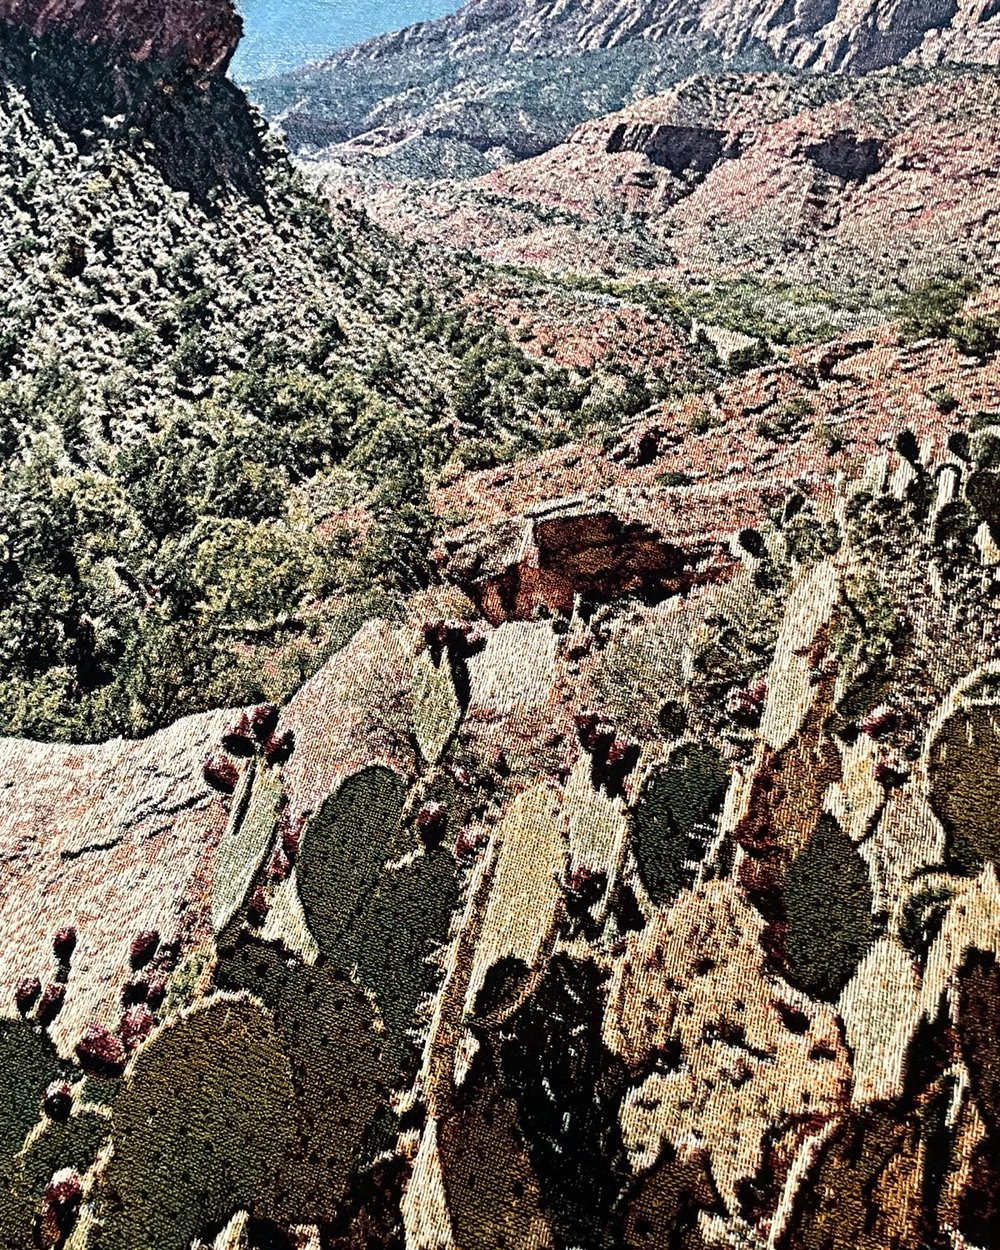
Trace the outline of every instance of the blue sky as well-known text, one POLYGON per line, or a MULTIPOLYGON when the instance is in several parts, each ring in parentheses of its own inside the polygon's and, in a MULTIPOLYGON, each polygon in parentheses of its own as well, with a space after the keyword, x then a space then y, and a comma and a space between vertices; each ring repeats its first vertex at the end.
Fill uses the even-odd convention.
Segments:
POLYGON ((245 21, 245 34, 230 71, 237 80, 247 81, 295 67, 309 60, 314 60, 335 49, 355 43, 376 34, 401 28, 417 21, 429 19, 457 9, 462 0, 234 0, 245 21))

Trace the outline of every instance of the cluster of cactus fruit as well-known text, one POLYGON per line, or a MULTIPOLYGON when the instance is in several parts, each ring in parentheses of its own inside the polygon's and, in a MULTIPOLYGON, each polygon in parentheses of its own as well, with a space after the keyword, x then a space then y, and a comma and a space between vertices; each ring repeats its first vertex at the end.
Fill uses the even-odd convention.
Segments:
POLYGON ((640 752, 640 744, 633 738, 618 732, 613 721, 598 713, 587 710, 575 715, 574 722, 580 743, 590 756, 592 763, 592 776, 596 787, 602 787, 610 794, 620 793, 625 777, 635 768, 640 752))
MULTIPOLYGON (((122 990, 122 1012, 116 1032, 97 1022, 89 1023, 75 1045, 74 1054, 82 1073, 101 1079, 115 1079, 123 1074, 130 1056, 147 1037, 156 1024, 155 1012, 161 1007, 166 996, 168 977, 176 963, 178 948, 176 944, 162 944, 157 930, 142 930, 132 938, 129 948, 129 962, 132 974, 122 990)), ((33 976, 22 979, 15 989, 15 1003, 20 1015, 45 1029, 54 1023, 65 1001, 66 984, 77 939, 76 929, 68 926, 57 931, 53 941, 53 949, 59 964, 58 979, 43 987, 40 978, 33 976)), ((60 1091, 68 1098, 68 1087, 56 1083, 45 1097, 44 1108, 52 1120, 60 1120, 60 1091)))
POLYGON ((279 709, 274 704, 261 704, 242 712, 223 735, 220 752, 206 759, 203 766, 204 777, 212 787, 225 794, 233 793, 239 781, 240 769, 235 761, 262 758, 271 766, 280 766, 292 756, 295 744, 294 735, 290 729, 278 734, 279 709))
POLYGON ((29 976, 22 979, 15 988, 15 1003, 20 1016, 27 1018, 34 1013, 34 1020, 44 1028, 48 1028, 57 1018, 65 1002, 66 986, 72 958, 77 942, 77 933, 73 926, 64 926, 57 931, 53 939, 53 951, 58 963, 58 970, 54 980, 44 985, 38 976, 29 976))
POLYGON ((738 725, 749 728, 756 727, 761 721, 767 696, 767 683, 762 679, 756 679, 745 686, 732 691, 726 701, 726 711, 738 725))

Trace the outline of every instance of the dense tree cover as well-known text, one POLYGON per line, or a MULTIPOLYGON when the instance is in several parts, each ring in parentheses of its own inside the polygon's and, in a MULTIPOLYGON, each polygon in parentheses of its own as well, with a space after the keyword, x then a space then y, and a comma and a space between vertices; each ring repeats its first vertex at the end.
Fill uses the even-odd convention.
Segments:
POLYGON ((0 303, 0 733, 91 740, 144 733, 196 709, 286 695, 369 614, 390 612, 432 576, 427 556, 436 529, 428 494, 439 473, 472 460, 492 464, 570 438, 597 414, 586 409, 595 381, 529 358, 498 329, 474 320, 463 307, 459 272, 431 270, 349 208, 332 216, 309 196, 278 152, 264 165, 266 199, 260 204, 232 192, 215 204, 173 191, 133 142, 110 134, 95 142, 41 128, 15 92, 0 111, 0 199, 8 208, 0 303))
POLYGON ((379 610, 427 583, 434 528, 427 488, 468 430, 495 439, 508 455, 541 439, 526 414, 529 403, 559 412, 567 395, 580 407, 581 391, 531 364, 502 341, 484 343, 475 334, 460 363, 458 383, 438 416, 405 407, 382 372, 366 379, 347 367, 309 369, 302 361, 268 359, 216 379, 203 399, 158 404, 152 427, 106 443, 88 436, 83 386, 71 372, 51 364, 33 377, 0 385, 0 655, 2 723, 6 732, 42 737, 102 738, 115 733, 137 734, 204 706, 285 694, 303 675, 298 666, 262 668, 260 657, 298 648, 315 664, 335 638, 343 606, 380 591, 379 610), (357 528, 332 518, 353 515, 357 528))

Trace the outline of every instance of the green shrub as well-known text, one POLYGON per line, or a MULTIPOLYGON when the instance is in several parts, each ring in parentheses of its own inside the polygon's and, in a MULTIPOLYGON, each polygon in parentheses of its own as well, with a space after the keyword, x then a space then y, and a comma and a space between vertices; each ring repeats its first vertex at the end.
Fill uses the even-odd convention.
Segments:
POLYGON ((935 278, 928 281, 907 294, 900 302, 898 310, 901 317, 901 326, 904 336, 909 339, 934 338, 944 338, 949 335, 967 300, 977 287, 970 279, 935 278))
POLYGON ((958 350, 964 355, 984 360, 995 355, 1000 349, 1000 317, 996 316, 975 315, 968 317, 958 317, 950 328, 949 333, 958 350))
POLYGON ((959 409, 959 402, 943 384, 937 384, 926 391, 927 398, 931 400, 942 414, 947 415, 959 409))
POLYGON ((803 397, 796 397, 781 406, 770 420, 761 420, 757 426, 757 435, 776 441, 789 438, 802 431, 809 419, 816 412, 812 403, 803 397))
POLYGON ((734 350, 729 356, 726 362, 727 371, 732 374, 741 374, 764 366, 773 361, 775 357, 773 348, 767 341, 762 339, 752 344, 734 350))

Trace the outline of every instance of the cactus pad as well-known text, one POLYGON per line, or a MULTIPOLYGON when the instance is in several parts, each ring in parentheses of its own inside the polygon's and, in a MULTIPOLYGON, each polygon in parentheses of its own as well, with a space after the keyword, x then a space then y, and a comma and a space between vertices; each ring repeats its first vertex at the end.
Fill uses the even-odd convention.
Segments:
POLYGON ((225 1220, 240 1207, 267 1207, 276 1201, 279 1171, 293 1143, 294 1131, 286 1111, 295 1098, 290 1064, 280 1035, 268 1013, 248 996, 219 996, 185 1014, 155 1034, 137 1056, 112 1107, 114 1152, 102 1179, 98 1200, 102 1250, 186 1250, 203 1226, 225 1220))

